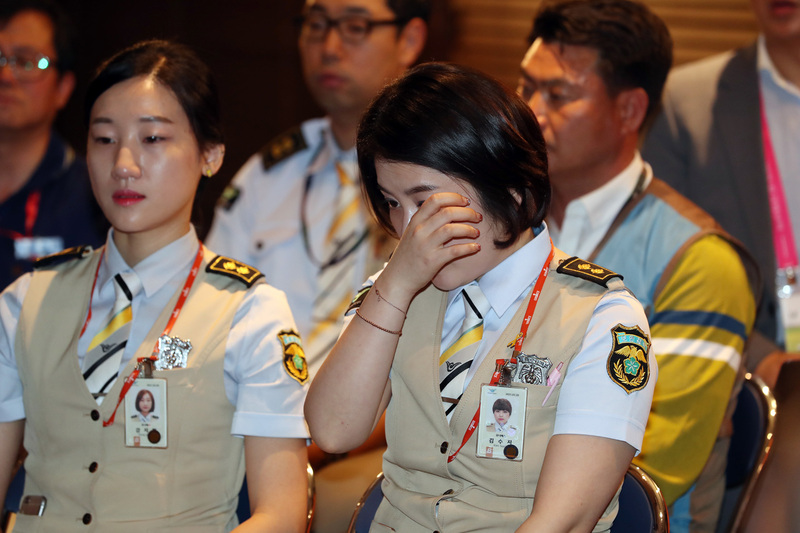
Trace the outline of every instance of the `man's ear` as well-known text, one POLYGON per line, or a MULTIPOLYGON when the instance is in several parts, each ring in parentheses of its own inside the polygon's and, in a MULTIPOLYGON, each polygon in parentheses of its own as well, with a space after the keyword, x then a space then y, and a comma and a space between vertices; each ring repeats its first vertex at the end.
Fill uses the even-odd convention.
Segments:
POLYGON ((398 57, 399 63, 405 68, 409 68, 416 62, 424 47, 426 42, 428 30, 427 23, 422 19, 417 17, 410 20, 403 28, 398 38, 400 49, 398 57))
POLYGON ((649 98, 646 92, 643 88, 637 88, 622 90, 615 98, 618 116, 621 126, 621 132, 625 134, 633 133, 637 135, 644 122, 647 112, 649 102, 649 98))

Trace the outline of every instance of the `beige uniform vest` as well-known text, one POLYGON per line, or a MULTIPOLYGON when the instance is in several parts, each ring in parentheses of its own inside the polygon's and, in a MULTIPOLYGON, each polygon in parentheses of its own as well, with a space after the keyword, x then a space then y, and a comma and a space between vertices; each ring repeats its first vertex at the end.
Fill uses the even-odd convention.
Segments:
MULTIPOLYGON (((446 294, 431 286, 413 300, 393 364, 391 376, 392 397, 386 413, 386 434, 388 445, 383 464, 386 480, 383 485, 385 496, 376 516, 372 531, 438 531, 447 532, 482 531, 511 532, 522 524, 530 514, 548 441, 553 432, 562 378, 544 407, 543 401, 549 389, 546 385, 514 384, 528 389, 523 458, 521 462, 476 457, 477 430, 450 464, 447 456, 457 449, 480 402, 481 384, 489 382, 497 359, 510 357, 511 351, 507 346, 519 332, 528 301, 527 296, 499 340, 486 356, 465 391, 448 426, 440 400, 438 364, 442 326, 446 305, 446 294)), ((596 305, 607 289, 589 281, 556 272, 556 266, 567 256, 557 251, 522 348, 525 353, 549 358, 554 366, 563 361, 566 369, 579 349, 596 305)), ((607 531, 616 513, 617 500, 616 495, 594 531, 607 531)), ((623 288, 622 282, 616 277, 608 283, 612 288, 623 288)))
POLYGON ((120 406, 113 425, 105 428, 101 424, 111 416, 124 380, 133 370, 137 357, 149 357, 179 296, 175 294, 128 365, 123 369, 102 405, 98 406, 85 385, 77 360, 77 347, 100 254, 35 272, 22 307, 14 350, 23 386, 26 416, 24 445, 27 450, 25 494, 46 496, 48 505, 42 517, 18 515, 14 533, 39 532, 76 532, 141 533, 155 531, 206 533, 230 531, 236 525, 235 508, 244 472, 243 439, 230 435, 234 407, 224 394, 223 369, 225 347, 232 320, 245 293, 245 285, 229 277, 207 273, 204 268, 213 257, 207 250, 198 276, 171 334, 192 343, 187 368, 153 372, 154 377, 167 378, 168 418, 168 449, 130 448, 124 446, 124 406, 120 406))

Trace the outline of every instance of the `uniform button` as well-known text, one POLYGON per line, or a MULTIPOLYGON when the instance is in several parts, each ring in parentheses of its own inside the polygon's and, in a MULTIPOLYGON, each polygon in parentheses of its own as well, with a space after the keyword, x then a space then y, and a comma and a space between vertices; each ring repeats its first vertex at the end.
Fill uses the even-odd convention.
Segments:
POLYGON ((443 494, 444 496, 449 495, 453 493, 454 491, 451 489, 446 490, 443 494))
POLYGON ((87 525, 91 523, 92 519, 92 515, 88 513, 87 513, 83 515, 82 520, 83 524, 87 525))
POLYGON ((99 411, 95 409, 91 411, 90 415, 92 419, 92 420, 97 421, 100 417, 100 415, 99 411))
POLYGON ((440 447, 440 451, 443 455, 444 454, 447 452, 448 446, 448 442, 443 442, 440 447))
POLYGON ((93 462, 89 465, 88 469, 90 473, 94 473, 96 472, 98 467, 98 463, 97 462, 93 462))

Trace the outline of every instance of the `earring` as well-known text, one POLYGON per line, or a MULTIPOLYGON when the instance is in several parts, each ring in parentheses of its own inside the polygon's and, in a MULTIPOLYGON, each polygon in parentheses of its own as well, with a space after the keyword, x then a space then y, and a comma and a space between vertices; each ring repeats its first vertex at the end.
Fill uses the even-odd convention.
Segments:
POLYGON ((211 168, 207 168, 205 171, 205 175, 209 178, 211 178, 213 175, 212 169, 211 168))

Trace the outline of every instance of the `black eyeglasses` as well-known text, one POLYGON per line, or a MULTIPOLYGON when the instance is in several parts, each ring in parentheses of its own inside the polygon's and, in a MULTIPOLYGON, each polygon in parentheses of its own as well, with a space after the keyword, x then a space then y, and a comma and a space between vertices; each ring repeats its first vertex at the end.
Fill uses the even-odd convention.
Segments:
POLYGON ((335 28, 339 33, 343 41, 348 44, 358 44, 364 41, 376 26, 384 26, 388 25, 401 26, 404 22, 399 19, 383 20, 372 20, 366 16, 357 14, 347 15, 337 18, 332 18, 321 12, 314 11, 298 16, 295 20, 301 31, 301 38, 313 42, 323 41, 327 36, 331 28, 335 28))
POLYGON ((20 51, 13 55, 7 55, 0 50, 0 68, 9 67, 16 78, 20 81, 33 81, 41 77, 45 71, 54 66, 56 64, 49 57, 43 54, 30 51, 20 51))

